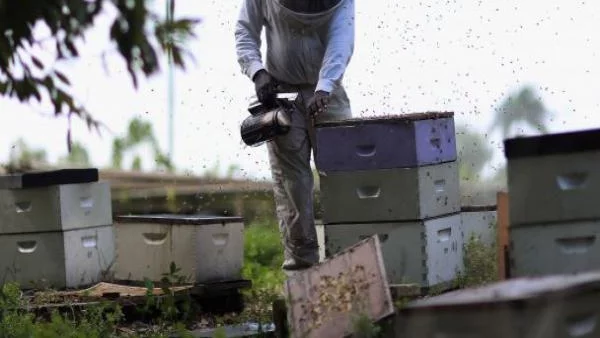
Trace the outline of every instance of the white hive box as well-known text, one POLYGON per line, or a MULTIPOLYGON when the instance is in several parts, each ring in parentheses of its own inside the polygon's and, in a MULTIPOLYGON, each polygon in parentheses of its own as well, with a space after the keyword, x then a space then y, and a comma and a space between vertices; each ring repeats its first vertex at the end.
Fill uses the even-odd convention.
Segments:
POLYGON ((465 243, 473 236, 480 242, 490 247, 494 245, 496 241, 496 223, 497 219, 496 214, 496 206, 463 206, 461 209, 461 226, 463 234, 463 239, 465 243))
POLYGON ((482 287, 451 292, 438 296, 412 302, 399 311, 394 319, 394 337, 451 338, 468 337, 503 338, 507 337, 532 338, 542 337, 547 338, 600 337, 600 273, 596 272, 579 275, 559 275, 540 278, 519 278, 495 283, 482 287))
POLYGON ((0 176, 0 272, 4 281, 18 282, 25 289, 41 286, 57 288, 78 288, 97 283, 111 273, 115 255, 110 186, 108 182, 98 182, 98 169, 65 169, 0 176))
POLYGON ((461 220, 460 213, 432 219, 408 222, 392 222, 349 224, 328 224, 324 226, 327 255, 329 257, 349 247, 370 236, 377 234, 381 242, 381 249, 389 284, 415 283, 425 287, 448 284, 456 278, 457 272, 463 271, 463 244, 461 232, 461 220))
POLYGON ((510 139, 505 141, 505 155, 507 159, 508 188, 509 192, 510 226, 542 223, 600 219, 600 210, 597 206, 597 200, 600 193, 600 129, 510 139))
POLYGON ((115 224, 117 259, 115 279, 120 280, 142 281, 146 278, 155 281, 160 281, 163 273, 167 273, 172 262, 182 269, 180 274, 186 277, 188 282, 202 283, 235 280, 241 279, 241 272, 243 261, 243 242, 244 220, 238 217, 201 216, 195 215, 134 215, 118 217, 115 224))
POLYGON ((112 210, 110 186, 109 182, 92 182, 87 183, 56 185, 41 187, 18 189, 0 189, 0 233, 7 234, 13 234, 71 230, 95 226, 103 226, 112 224, 112 210))
POLYGON ((55 288, 78 288, 91 285, 101 281, 110 271, 115 259, 114 237, 112 224, 100 227, 92 227, 76 230, 37 233, 9 234, 0 235, 0 271, 5 282, 18 282, 25 290, 41 284, 55 288))

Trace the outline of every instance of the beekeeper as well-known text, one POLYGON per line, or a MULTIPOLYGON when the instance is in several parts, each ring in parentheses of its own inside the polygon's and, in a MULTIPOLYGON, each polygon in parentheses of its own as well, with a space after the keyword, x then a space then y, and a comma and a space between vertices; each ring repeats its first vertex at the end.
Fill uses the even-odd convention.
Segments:
POLYGON ((274 194, 278 219, 285 251, 282 269, 289 270, 304 269, 318 262, 319 256, 313 209, 313 176, 310 164, 311 150, 315 148, 313 122, 349 118, 351 114, 350 103, 341 81, 354 51, 355 21, 355 9, 354 0, 243 0, 235 30, 237 58, 243 73, 254 82, 257 99, 264 103, 271 102, 276 92, 298 92, 302 118, 293 118, 292 127, 289 133, 277 137, 267 144, 271 170, 274 183, 274 194), (260 50, 263 27, 265 28, 266 44, 266 57, 264 61, 260 50))

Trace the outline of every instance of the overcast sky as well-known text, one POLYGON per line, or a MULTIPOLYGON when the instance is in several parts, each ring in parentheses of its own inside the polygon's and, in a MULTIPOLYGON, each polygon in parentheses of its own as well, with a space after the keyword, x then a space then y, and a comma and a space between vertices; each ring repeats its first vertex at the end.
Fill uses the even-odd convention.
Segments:
MULTIPOLYGON (((536 87, 544 102, 555 114, 549 125, 551 132, 600 127, 600 108, 600 1, 529 0, 475 1, 357 0, 355 53, 344 79, 355 116, 393 114, 440 110, 456 112, 456 122, 484 131, 490 126, 495 107, 512 91, 525 83, 536 87)), ((234 49, 234 26, 241 0, 178 0, 175 16, 199 16, 204 20, 195 33, 200 37, 189 46, 197 61, 186 72, 176 72, 175 163, 178 168, 200 174, 220 160, 224 171, 229 164, 239 164, 249 177, 270 178, 265 147, 246 148, 240 140, 239 122, 247 116, 247 100, 253 89, 252 83, 240 73, 234 49)), ((119 57, 115 54, 107 59, 108 73, 103 69, 100 54, 111 47, 108 40, 108 28, 113 14, 107 12, 90 33, 82 50, 82 57, 76 63, 59 65, 71 78, 75 94, 95 117, 103 121, 117 135, 124 133, 129 119, 139 115, 152 122, 163 149, 167 151, 168 141, 166 72, 147 80, 135 91, 119 57)), ((66 153, 66 120, 44 117, 39 113, 50 113, 50 106, 32 106, 0 98, 0 162, 7 161, 11 143, 21 136, 32 146, 46 149, 52 162, 66 153)), ((74 123, 74 139, 86 145, 95 166, 103 167, 110 164, 112 135, 106 133, 101 137, 89 133, 82 123, 74 123)), ((504 162, 499 133, 487 136, 496 148, 494 163, 504 162)), ((163 12, 163 1, 156 1, 159 10, 163 12)), ((146 157, 145 168, 153 168, 146 157)))

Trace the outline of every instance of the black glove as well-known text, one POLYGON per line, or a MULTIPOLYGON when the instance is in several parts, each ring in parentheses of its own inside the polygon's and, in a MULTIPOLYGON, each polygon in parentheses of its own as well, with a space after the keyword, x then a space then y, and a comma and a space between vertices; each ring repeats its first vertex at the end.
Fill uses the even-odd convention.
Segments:
POLYGON ((259 101, 264 104, 269 105, 273 103, 276 95, 275 88, 275 84, 273 79, 269 73, 265 70, 259 70, 255 75, 253 79, 255 86, 256 94, 259 101))
POLYGON ((328 92, 322 91, 317 91, 310 100, 308 106, 308 110, 311 115, 315 115, 327 112, 328 105, 330 96, 328 92))

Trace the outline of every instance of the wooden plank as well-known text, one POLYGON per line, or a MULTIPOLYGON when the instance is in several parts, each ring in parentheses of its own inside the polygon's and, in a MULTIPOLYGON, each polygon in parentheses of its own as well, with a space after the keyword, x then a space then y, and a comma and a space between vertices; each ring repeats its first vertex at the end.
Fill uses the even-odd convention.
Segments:
POLYGON ((498 275, 499 280, 504 280, 509 277, 507 272, 508 270, 508 265, 507 256, 509 241, 509 234, 508 230, 509 224, 509 212, 508 193, 503 191, 497 192, 497 253, 498 275))
POLYGON ((378 321, 395 313, 381 253, 380 242, 378 236, 374 235, 343 251, 314 267, 291 274, 285 284, 285 290, 288 306, 288 321, 290 325, 290 330, 293 337, 341 337, 351 334, 354 321, 358 316, 364 316, 372 321, 378 321))

